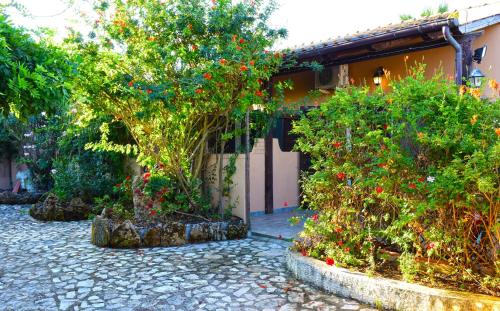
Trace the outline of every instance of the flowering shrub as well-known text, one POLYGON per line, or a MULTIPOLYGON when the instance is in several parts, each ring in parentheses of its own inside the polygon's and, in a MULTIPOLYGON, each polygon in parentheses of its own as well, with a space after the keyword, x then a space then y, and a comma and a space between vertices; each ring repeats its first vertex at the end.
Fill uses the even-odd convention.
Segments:
POLYGON ((498 286, 500 271, 499 183, 500 149, 500 101, 479 99, 479 91, 463 87, 459 89, 439 73, 428 79, 424 77, 425 65, 410 68, 406 78, 389 82, 392 90, 386 93, 380 88, 371 93, 367 87, 339 89, 333 97, 317 109, 309 112, 296 122, 293 131, 300 135, 296 149, 311 155, 313 172, 303 176, 304 202, 319 212, 306 220, 302 239, 296 242, 297 249, 308 255, 341 265, 377 268, 382 257, 394 252, 401 253, 400 268, 406 280, 423 273, 433 275, 435 263, 445 263, 450 269, 449 274, 457 280, 469 280, 482 275, 484 291, 498 286), (416 263, 422 261, 427 262, 420 270, 416 263))
MULTIPOLYGON (((257 104, 265 109, 263 115, 267 116, 276 110, 275 100, 267 100, 267 92, 264 84, 278 69, 282 61, 282 54, 267 51, 275 41, 285 35, 285 30, 272 28, 266 23, 274 7, 263 5, 262 1, 194 1, 186 0, 164 1, 121 1, 93 0, 96 20, 91 21, 93 29, 88 38, 75 33, 72 39, 73 45, 82 62, 76 84, 78 102, 89 115, 101 112, 114 116, 114 121, 102 124, 102 141, 87 146, 95 150, 111 150, 136 156, 140 164, 152 168, 159 163, 164 163, 164 175, 173 180, 189 201, 190 212, 198 213, 205 207, 196 198, 202 196, 209 199, 209 156, 224 149, 225 144, 237 135, 236 123, 242 124, 247 111, 257 104), (119 144, 108 140, 108 126, 118 120, 124 123, 134 140, 134 144, 119 144)), ((262 126, 253 121, 252 129, 257 132, 262 126)))

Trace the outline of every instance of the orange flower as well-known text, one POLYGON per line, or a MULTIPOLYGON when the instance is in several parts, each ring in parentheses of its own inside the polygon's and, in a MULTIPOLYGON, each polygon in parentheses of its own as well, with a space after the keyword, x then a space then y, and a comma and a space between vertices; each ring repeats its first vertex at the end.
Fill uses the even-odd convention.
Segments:
POLYGON ((419 139, 423 139, 424 137, 424 133, 420 132, 419 131, 417 135, 419 139))
POLYGON ((393 103, 393 99, 392 98, 388 98, 387 101, 388 104, 392 104, 393 103))
POLYGON ((481 89, 477 88, 471 88, 469 91, 471 95, 475 97, 477 99, 479 99, 481 95, 481 89))
POLYGON ((240 71, 244 72, 248 70, 248 67, 246 65, 242 65, 240 68, 240 71))
POLYGON ((490 80, 489 81, 489 87, 493 90, 497 90, 499 88, 499 84, 496 80, 492 79, 490 80))
POLYGON ((191 46, 191 47, 193 51, 196 51, 198 48, 198 46, 194 44, 191 46))
POLYGON ((148 41, 152 42, 156 40, 157 39, 153 36, 150 36, 148 39, 148 41))
POLYGON ((241 44, 245 43, 245 41, 242 37, 239 41, 240 45, 241 44))
POLYGON ((249 64, 252 66, 254 66, 255 62, 254 61, 250 61, 249 64))
POLYGON ((464 85, 461 85, 459 89, 459 93, 460 95, 464 95, 466 93, 467 89, 468 88, 464 85))
POLYGON ((196 94, 200 94, 204 91, 201 89, 197 89, 195 90, 196 94))
POLYGON ((228 61, 224 59, 220 59, 219 62, 221 65, 225 65, 227 62, 228 61))
POLYGON ((205 79, 210 80, 212 79, 212 75, 209 73, 204 73, 203 76, 205 79))
POLYGON ((256 96, 261 97, 263 96, 263 92, 259 90, 258 89, 255 93, 256 96))
POLYGON ((498 137, 500 137, 500 128, 495 128, 495 132, 498 137))
POLYGON ((478 115, 473 115, 471 119, 470 120, 471 125, 475 125, 476 124, 478 119, 478 115))
POLYGON ((232 37, 232 41, 235 42, 237 38, 237 35, 233 35, 232 37))

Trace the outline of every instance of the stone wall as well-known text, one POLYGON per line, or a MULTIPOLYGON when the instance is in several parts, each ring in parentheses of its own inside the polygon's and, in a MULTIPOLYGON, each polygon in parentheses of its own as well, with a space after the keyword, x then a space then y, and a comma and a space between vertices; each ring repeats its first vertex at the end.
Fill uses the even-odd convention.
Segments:
POLYGON ((246 238, 247 234, 247 228, 241 219, 228 221, 212 222, 205 222, 193 224, 187 224, 172 221, 167 223, 154 224, 147 226, 137 226, 129 220, 120 223, 116 223, 102 215, 96 217, 92 223, 91 234, 91 242, 95 245, 102 247, 119 248, 127 248, 179 246, 189 243, 194 243, 238 239, 246 238))

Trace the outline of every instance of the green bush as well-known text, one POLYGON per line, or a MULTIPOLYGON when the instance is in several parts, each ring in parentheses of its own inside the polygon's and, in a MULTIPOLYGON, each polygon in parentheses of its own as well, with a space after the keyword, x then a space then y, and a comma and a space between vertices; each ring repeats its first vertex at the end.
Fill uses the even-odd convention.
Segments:
MULTIPOLYGON (((351 87, 340 89, 318 109, 310 111, 294 124, 294 132, 300 136, 296 148, 311 156, 313 172, 303 176, 303 201, 320 215, 306 221, 302 239, 296 243, 297 248, 310 255, 323 259, 331 256, 340 265, 378 266, 381 248, 406 254, 401 258, 401 270, 411 279, 415 272, 409 265, 415 257, 425 257, 429 262, 444 262, 453 268, 453 276, 460 280, 473 273, 475 277, 488 276, 498 279, 500 272, 499 178, 500 152, 500 101, 480 99, 478 89, 459 88, 439 73, 428 79, 424 76, 425 65, 410 68, 406 78, 390 81, 391 90, 385 93, 380 87, 371 93, 368 87, 351 87)), ((493 87, 499 87, 494 83, 489 83, 493 87)))

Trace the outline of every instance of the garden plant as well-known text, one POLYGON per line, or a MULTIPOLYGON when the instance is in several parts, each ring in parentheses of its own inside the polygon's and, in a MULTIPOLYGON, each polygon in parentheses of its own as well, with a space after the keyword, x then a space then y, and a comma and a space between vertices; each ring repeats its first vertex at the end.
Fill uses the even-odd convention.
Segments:
MULTIPOLYGON (((306 220, 304 231, 294 247, 304 255, 320 259, 331 265, 336 265, 438 286, 466 289, 498 296, 500 285, 500 99, 481 99, 481 90, 465 86, 458 87, 441 73, 426 78, 424 65, 418 64, 409 68, 407 77, 392 80, 388 72, 389 89, 350 86, 344 89, 338 89, 330 99, 295 122, 293 131, 299 135, 296 149, 311 156, 313 170, 302 177, 304 203, 317 212, 306 220)), ((498 95, 498 83, 491 81, 487 85, 498 95)))

